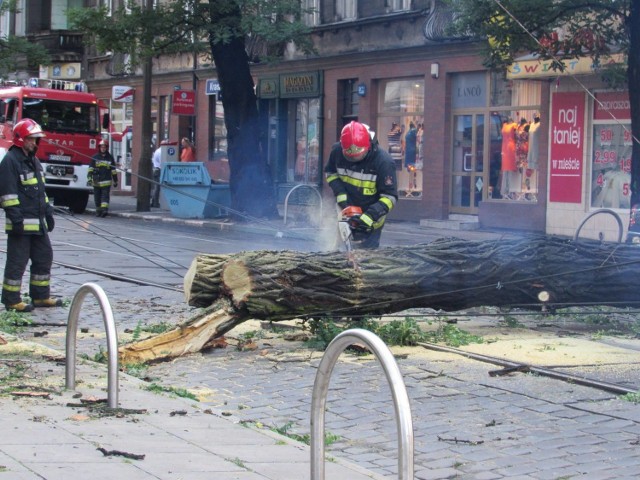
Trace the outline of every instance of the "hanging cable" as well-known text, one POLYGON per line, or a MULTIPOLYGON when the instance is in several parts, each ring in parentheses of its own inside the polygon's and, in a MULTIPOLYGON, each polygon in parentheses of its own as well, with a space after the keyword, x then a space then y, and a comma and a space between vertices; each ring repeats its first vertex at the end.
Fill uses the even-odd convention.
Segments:
MULTIPOLYGON (((145 260, 162 269, 177 276, 182 277, 183 273, 176 272, 152 259, 151 256, 157 256, 156 253, 146 248, 136 244, 136 247, 150 254, 150 257, 145 257, 121 244, 117 243, 116 239, 126 243, 133 244, 121 237, 115 236, 106 230, 96 225, 92 226, 94 230, 87 228, 78 221, 76 221, 74 216, 65 210, 57 207, 54 208, 57 213, 62 213, 72 223, 88 232, 113 243, 117 246, 124 249, 126 252, 145 260), (97 231, 98 230, 109 233, 107 235, 97 231)), ((185 269, 189 268, 187 267, 167 258, 163 258, 178 267, 185 269)))

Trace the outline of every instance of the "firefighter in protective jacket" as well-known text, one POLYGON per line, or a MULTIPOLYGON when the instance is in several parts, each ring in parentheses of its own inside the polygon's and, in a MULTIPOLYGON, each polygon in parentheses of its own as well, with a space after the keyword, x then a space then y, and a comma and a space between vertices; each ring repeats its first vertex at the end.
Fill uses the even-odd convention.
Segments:
POLYGON ((96 208, 96 216, 105 218, 108 214, 111 187, 117 187, 117 173, 115 160, 108 150, 108 146, 105 140, 101 140, 99 144, 99 152, 92 157, 88 171, 88 184, 94 188, 94 200, 96 208))
POLYGON ((31 119, 25 119, 17 122, 13 129, 13 145, 0 163, 0 205, 4 209, 6 219, 5 230, 7 234, 7 252, 1 300, 7 310, 22 312, 32 311, 34 307, 57 307, 62 305, 61 299, 50 298, 50 275, 53 258, 53 252, 48 233, 54 229, 53 207, 49 203, 45 189, 44 176, 40 162, 35 156, 40 138, 45 137, 40 125, 31 119), (29 260, 31 261, 29 291, 33 303, 25 303, 21 298, 21 290, 22 278, 29 260))
POLYGON ((364 124, 352 121, 342 129, 340 142, 333 146, 325 170, 326 180, 333 191, 338 205, 342 210, 350 206, 361 207, 363 214, 352 216, 349 220, 356 246, 362 248, 375 248, 379 246, 382 229, 387 215, 394 207, 398 197, 395 164, 389 154, 380 148, 373 132, 364 124))

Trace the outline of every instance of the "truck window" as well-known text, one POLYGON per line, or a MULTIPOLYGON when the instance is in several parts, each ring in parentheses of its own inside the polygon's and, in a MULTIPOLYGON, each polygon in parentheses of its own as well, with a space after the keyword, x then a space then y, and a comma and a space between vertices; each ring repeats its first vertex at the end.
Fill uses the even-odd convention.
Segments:
POLYGON ((82 133, 95 134, 100 132, 99 125, 98 109, 97 105, 91 104, 82 104, 52 100, 25 98, 23 101, 23 118, 31 118, 40 124, 44 130, 55 132, 82 133))
POLYGON ((15 123, 15 118, 14 118, 16 111, 15 107, 17 102, 17 98, 8 98, 0 101, 0 123, 15 123))

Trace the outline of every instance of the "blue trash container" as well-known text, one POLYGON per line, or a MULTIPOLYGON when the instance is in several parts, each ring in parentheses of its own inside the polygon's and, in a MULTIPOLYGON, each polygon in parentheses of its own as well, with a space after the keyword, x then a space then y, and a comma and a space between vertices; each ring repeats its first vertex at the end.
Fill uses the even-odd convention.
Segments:
POLYGON ((161 186, 161 192, 173 216, 180 218, 213 218, 226 215, 230 206, 230 192, 228 184, 214 184, 203 162, 167 162, 162 167, 160 182, 161 186))

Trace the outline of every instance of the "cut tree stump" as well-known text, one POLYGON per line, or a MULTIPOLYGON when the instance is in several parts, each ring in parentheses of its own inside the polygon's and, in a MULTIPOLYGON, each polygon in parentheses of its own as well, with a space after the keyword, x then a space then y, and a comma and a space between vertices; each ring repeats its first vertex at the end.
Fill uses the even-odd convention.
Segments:
POLYGON ((556 237, 542 236, 479 242, 450 238, 414 246, 355 251, 353 263, 343 252, 311 253, 292 251, 252 251, 229 255, 197 255, 185 277, 185 298, 191 306, 208 307, 206 312, 167 333, 121 348, 123 358, 134 358, 140 351, 151 352, 148 359, 168 358, 200 350, 210 341, 248 319, 285 320, 296 318, 342 317, 385 314, 421 307, 447 311, 456 311, 478 306, 516 307, 540 309, 544 303, 561 307, 576 305, 607 305, 621 307, 636 305, 640 302, 640 248, 622 244, 607 244, 586 240, 576 242, 556 237))

